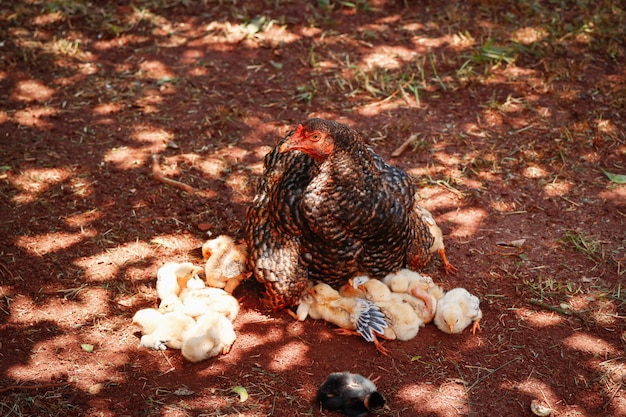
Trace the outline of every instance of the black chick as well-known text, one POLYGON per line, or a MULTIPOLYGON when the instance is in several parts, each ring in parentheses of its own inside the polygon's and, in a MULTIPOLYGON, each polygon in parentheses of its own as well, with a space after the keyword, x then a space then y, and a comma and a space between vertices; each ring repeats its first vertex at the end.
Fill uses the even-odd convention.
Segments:
POLYGON ((331 411, 338 411, 350 417, 361 417, 366 416, 369 412, 379 410, 383 408, 386 401, 382 394, 376 391, 376 387, 374 383, 361 375, 347 372, 336 372, 330 374, 318 390, 316 399, 321 405, 323 409, 331 411))

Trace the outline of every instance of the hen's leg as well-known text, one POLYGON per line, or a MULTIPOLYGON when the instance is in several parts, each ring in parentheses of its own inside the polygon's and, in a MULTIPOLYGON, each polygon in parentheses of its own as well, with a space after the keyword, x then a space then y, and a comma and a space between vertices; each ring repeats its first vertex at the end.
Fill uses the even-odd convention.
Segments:
POLYGON ((442 259, 446 273, 447 274, 453 275, 457 270, 458 272, 458 268, 451 264, 448 260, 445 253, 445 249, 441 247, 438 251, 442 259))

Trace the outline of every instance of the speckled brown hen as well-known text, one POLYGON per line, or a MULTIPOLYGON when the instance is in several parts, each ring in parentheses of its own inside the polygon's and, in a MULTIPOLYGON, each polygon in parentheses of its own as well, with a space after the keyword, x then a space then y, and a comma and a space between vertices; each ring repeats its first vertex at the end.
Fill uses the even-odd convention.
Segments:
POLYGON ((275 310, 297 304, 301 293, 306 289, 308 280, 321 281, 337 287, 356 275, 367 275, 372 278, 381 278, 406 266, 415 270, 421 269, 430 259, 434 239, 416 202, 416 186, 405 172, 388 164, 365 144, 358 132, 341 123, 320 119, 309 119, 291 132, 265 157, 264 166, 265 170, 259 182, 257 194, 247 213, 247 233, 251 266, 256 278, 266 286, 266 305, 275 310))

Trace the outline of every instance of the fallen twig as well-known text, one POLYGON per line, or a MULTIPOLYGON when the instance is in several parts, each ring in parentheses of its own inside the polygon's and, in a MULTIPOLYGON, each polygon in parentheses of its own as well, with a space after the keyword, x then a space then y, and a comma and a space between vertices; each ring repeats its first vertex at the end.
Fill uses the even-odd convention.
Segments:
POLYGON ((69 382, 62 382, 60 383, 53 383, 34 385, 12 385, 0 388, 0 393, 18 389, 26 390, 37 389, 56 387, 62 386, 69 385, 69 382))
POLYGON ((419 134, 415 133, 416 134, 413 134, 407 139, 395 150, 391 153, 391 157, 396 157, 400 156, 413 141, 418 138, 419 134))
POLYGON ((542 308, 548 310, 556 312, 560 314, 569 316, 573 315, 573 312, 569 310, 547 304, 535 299, 531 298, 529 301, 531 304, 542 308))
POLYGON ((569 309, 565 309, 560 307, 554 306, 547 304, 535 299, 531 298, 529 301, 531 304, 542 308, 548 310, 556 312, 563 315, 570 316, 574 316, 580 319, 584 322, 588 321, 587 320, 582 312, 577 310, 569 309))
POLYGON ((14 279, 14 277, 12 273, 5 264, 4 264, 0 262, 0 267, 6 271, 9 275, 11 279, 14 279))
POLYGON ((164 176, 161 171, 160 164, 159 165, 158 155, 154 154, 153 153, 152 158, 153 162, 152 169, 153 178, 158 181, 165 184, 178 188, 192 195, 193 195, 195 191, 193 187, 189 185, 183 183, 164 176))

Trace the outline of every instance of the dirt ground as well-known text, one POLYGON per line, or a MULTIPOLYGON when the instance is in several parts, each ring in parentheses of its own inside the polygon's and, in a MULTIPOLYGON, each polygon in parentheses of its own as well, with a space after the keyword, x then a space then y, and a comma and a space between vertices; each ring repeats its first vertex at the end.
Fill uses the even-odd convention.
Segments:
POLYGON ((621 1, 419 1, 160 0, 138 1, 21 0, 0 2, 0 414, 4 416, 325 416, 314 403, 315 391, 329 372, 346 370, 380 378, 377 386, 387 399, 386 416, 530 416, 533 399, 559 417, 626 416, 626 287, 626 184, 626 9, 621 1), (251 203, 264 156, 289 129, 311 116, 337 119, 358 129, 380 155, 417 177, 424 206, 432 211, 444 231, 448 256, 460 272, 447 277, 438 258, 425 269, 446 289, 463 286, 481 298, 482 332, 448 336, 429 324, 410 342, 387 341, 388 358, 362 339, 334 334, 332 325, 319 321, 296 322, 287 312, 269 313, 259 303, 260 284, 249 280, 234 292, 243 307, 235 322, 237 338, 230 353, 198 363, 186 362, 177 350, 153 351, 138 347, 139 333, 129 322, 137 309, 156 306, 155 273, 164 262, 190 260, 189 251, 222 232, 242 239, 247 205, 251 203), (153 154, 157 156, 163 174, 194 187, 193 195, 152 179, 153 154), (396 158, 391 153, 407 141, 408 145, 396 158))

